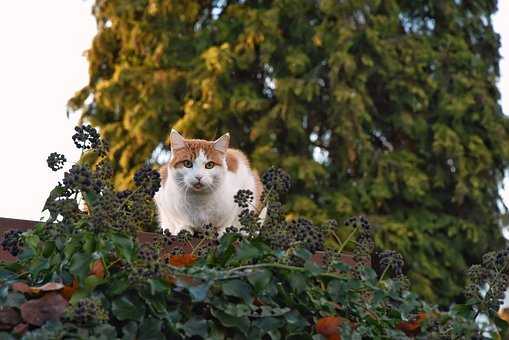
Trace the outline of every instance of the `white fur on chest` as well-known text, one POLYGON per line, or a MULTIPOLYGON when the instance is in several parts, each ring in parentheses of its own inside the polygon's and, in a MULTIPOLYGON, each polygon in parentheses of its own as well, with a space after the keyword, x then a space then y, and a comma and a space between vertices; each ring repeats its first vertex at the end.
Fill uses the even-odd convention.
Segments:
MULTIPOLYGON (((160 189, 155 196, 155 201, 158 208, 160 222, 163 229, 168 229, 173 235, 184 229, 191 230, 200 228, 205 224, 211 223, 221 233, 228 227, 232 225, 239 226, 238 217, 241 209, 234 201, 233 196, 241 189, 248 189, 256 194, 256 183, 252 171, 244 164, 240 162, 236 172, 227 171, 220 185, 212 193, 202 193, 183 190, 179 187, 170 173, 160 189)), ((255 201, 259 198, 255 197, 255 201)))

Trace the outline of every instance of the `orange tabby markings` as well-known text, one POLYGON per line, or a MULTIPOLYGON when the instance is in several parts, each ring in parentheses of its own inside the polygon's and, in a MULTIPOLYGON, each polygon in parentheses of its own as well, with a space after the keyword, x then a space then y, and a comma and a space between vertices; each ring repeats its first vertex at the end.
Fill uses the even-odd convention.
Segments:
POLYGON ((233 154, 233 150, 231 149, 227 151, 226 158, 227 167, 229 171, 236 172, 238 168, 238 161, 237 157, 233 154))
POLYGON ((186 160, 192 160, 196 159, 200 150, 202 150, 210 161, 212 161, 217 165, 222 165, 222 160, 223 154, 215 149, 212 143, 208 141, 196 139, 189 139, 185 141, 185 146, 174 151, 170 165, 177 168, 183 166, 182 162, 186 160))
POLYGON ((256 202, 256 207, 258 211, 262 210, 262 202, 261 198, 263 190, 263 185, 261 181, 257 171, 253 170, 253 175, 255 178, 255 189, 254 196, 258 198, 256 202))

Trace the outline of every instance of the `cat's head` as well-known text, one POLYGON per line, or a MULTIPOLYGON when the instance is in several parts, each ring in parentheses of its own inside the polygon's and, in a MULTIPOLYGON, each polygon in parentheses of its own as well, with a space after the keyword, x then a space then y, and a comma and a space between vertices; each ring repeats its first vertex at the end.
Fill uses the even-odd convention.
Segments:
POLYGON ((212 141, 193 139, 186 139, 175 130, 173 128, 170 134, 171 150, 171 158, 169 164, 169 175, 172 176, 179 189, 188 192, 205 193, 209 193, 215 190, 223 181, 227 171, 226 154, 229 144, 229 134, 225 134, 216 140, 212 141))

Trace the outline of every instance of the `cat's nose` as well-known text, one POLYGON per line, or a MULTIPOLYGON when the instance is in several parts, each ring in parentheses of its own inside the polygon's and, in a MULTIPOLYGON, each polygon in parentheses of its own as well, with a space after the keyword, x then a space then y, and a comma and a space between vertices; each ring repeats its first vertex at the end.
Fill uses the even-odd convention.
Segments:
POLYGON ((203 176, 195 176, 196 179, 199 183, 201 181, 202 177, 203 176))

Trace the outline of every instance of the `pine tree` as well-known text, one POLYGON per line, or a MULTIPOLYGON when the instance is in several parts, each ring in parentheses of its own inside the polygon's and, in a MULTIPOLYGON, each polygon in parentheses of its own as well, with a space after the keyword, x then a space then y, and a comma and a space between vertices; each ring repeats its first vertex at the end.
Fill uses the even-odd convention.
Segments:
POLYGON ((99 28, 89 51, 90 82, 69 101, 70 110, 80 112, 83 119, 98 127, 111 145, 109 157, 116 161, 116 183, 125 187, 134 173, 148 158, 154 161, 166 150, 171 126, 190 137, 211 139, 229 130, 234 146, 247 152, 256 168, 262 170, 274 164, 290 171, 295 183, 290 197, 291 215, 303 215, 319 220, 362 214, 381 226, 378 238, 383 246, 400 250, 410 263, 409 273, 415 290, 433 301, 443 302, 459 294, 467 265, 478 260, 482 252, 501 245, 499 187, 509 162, 509 119, 502 114, 496 82, 499 75, 499 38, 492 28, 491 17, 496 10, 496 0, 321 0, 233 1, 180 0, 96 0, 93 10, 99 28))

